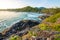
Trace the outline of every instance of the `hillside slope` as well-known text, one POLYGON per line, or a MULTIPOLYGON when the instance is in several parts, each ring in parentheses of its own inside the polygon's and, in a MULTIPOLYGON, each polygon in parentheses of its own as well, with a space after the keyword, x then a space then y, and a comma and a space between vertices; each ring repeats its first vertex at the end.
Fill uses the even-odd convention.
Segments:
POLYGON ((42 23, 32 28, 31 27, 31 31, 30 29, 28 33, 29 34, 22 36, 22 39, 26 39, 30 40, 33 39, 31 40, 35 39, 38 40, 39 39, 40 40, 40 36, 41 37, 43 38, 41 40, 44 38, 45 40, 45 38, 49 39, 47 38, 51 39, 48 37, 52 37, 51 40, 58 40, 60 39, 59 35, 60 37, 60 13, 56 13, 58 14, 55 14, 49 17, 44 20, 43 21, 42 23), (53 38, 54 38, 55 39, 53 39, 53 38))

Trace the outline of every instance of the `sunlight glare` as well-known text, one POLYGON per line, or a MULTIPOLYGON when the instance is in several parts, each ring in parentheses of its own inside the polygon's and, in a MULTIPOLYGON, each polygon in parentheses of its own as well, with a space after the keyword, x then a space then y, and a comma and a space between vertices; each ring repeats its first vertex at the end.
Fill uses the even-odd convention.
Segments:
POLYGON ((19 8, 23 6, 22 2, 18 2, 14 0, 0 0, 0 9, 5 9, 10 8, 8 9, 13 8, 19 8))

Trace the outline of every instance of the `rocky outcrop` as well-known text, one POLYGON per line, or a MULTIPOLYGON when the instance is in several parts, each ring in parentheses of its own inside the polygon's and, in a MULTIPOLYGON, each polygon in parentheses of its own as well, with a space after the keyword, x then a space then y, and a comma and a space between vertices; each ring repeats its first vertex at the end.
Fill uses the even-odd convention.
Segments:
POLYGON ((46 18, 50 17, 52 15, 50 14, 45 14, 42 16, 37 17, 43 20, 46 18))
POLYGON ((0 32, 0 40, 3 40, 4 38, 4 34, 3 36, 0 32))
POLYGON ((8 37, 13 34, 16 34, 20 36, 27 33, 28 30, 32 27, 39 24, 39 22, 32 20, 23 20, 19 22, 11 26, 13 27, 10 28, 6 31, 5 31, 1 33, 6 37, 8 37), (4 33, 5 34, 3 34, 3 33, 4 33))

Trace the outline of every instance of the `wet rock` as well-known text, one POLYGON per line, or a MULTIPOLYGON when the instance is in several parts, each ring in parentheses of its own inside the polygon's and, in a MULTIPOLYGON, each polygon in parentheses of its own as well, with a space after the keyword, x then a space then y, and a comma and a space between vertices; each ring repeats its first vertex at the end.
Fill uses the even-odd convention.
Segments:
POLYGON ((23 20, 19 22, 11 26, 13 27, 9 28, 10 29, 6 31, 4 35, 7 37, 11 36, 13 34, 22 35, 27 33, 27 30, 30 28, 34 26, 39 24, 39 22, 34 20, 23 20), (25 32, 20 32, 23 31, 25 32), (26 30, 24 29, 28 29, 26 30), (18 31, 18 34, 17 33, 18 31))
POLYGON ((3 40, 4 36, 3 37, 2 33, 0 33, 0 40, 3 40))

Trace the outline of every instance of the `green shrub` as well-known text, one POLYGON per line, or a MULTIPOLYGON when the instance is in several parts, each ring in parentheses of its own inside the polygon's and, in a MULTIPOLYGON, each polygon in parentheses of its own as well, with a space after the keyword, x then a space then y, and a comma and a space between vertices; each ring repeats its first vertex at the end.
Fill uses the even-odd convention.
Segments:
POLYGON ((56 31, 60 31, 60 24, 55 24, 54 27, 55 32, 56 31))
POLYGON ((54 15, 49 17, 49 18, 46 19, 47 22, 52 22, 52 23, 56 22, 57 19, 60 18, 60 13, 58 13, 54 15))
POLYGON ((11 40, 20 40, 20 37, 16 35, 15 36, 13 35, 8 39, 11 40))
POLYGON ((56 38, 53 40, 60 40, 60 38, 56 38))
POLYGON ((43 23, 44 24, 40 24, 39 27, 41 30, 49 30, 51 28, 49 26, 43 23))
POLYGON ((29 34, 32 36, 37 36, 37 33, 33 31, 29 31, 28 35, 29 34))

